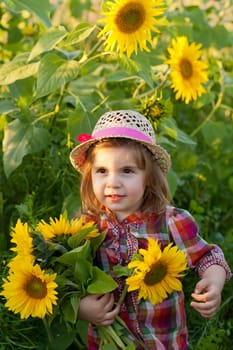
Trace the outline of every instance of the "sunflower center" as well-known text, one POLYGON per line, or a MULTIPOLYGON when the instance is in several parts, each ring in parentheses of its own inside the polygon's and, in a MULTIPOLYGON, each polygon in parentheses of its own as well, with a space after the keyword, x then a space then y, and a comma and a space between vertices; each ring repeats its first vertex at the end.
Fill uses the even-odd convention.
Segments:
POLYGON ((167 272, 167 268, 162 263, 158 262, 159 263, 154 264, 151 268, 149 272, 145 275, 144 280, 145 284, 148 285, 153 285, 161 281, 165 276, 167 272))
POLYGON ((36 277, 32 277, 27 283, 25 286, 26 293, 31 297, 37 299, 43 299, 47 294, 47 292, 46 283, 44 282, 40 279, 36 277))
POLYGON ((156 105, 153 105, 151 108, 151 116, 156 118, 157 117, 161 116, 161 112, 160 108, 156 105))
POLYGON ((180 63, 180 65, 181 73, 184 79, 188 79, 192 76, 193 72, 192 65, 189 60, 185 59, 182 59, 180 63))
POLYGON ((116 16, 115 21, 116 24, 120 32, 126 33, 128 34, 132 33, 136 31, 141 27, 145 20, 146 15, 144 7, 139 3, 137 2, 133 2, 133 1, 128 3, 119 10, 116 16))

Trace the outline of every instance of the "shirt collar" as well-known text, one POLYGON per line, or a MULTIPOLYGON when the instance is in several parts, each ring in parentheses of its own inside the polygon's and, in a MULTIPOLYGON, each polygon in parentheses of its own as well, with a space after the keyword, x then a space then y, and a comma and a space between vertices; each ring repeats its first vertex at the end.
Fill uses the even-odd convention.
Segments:
POLYGON ((143 223, 145 220, 146 216, 148 216, 148 214, 142 214, 142 212, 140 211, 136 211, 125 218, 121 221, 119 222, 116 217, 108 208, 104 207, 102 208, 105 215, 106 215, 107 219, 119 226, 123 226, 131 224, 136 225, 143 223))

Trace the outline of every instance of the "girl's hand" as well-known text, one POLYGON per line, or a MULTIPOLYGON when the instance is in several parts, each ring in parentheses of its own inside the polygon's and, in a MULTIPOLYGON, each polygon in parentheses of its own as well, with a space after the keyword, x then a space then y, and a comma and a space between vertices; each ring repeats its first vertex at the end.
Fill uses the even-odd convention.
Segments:
POLYGON ((213 265, 207 269, 203 275, 203 277, 197 284, 195 288, 195 292, 191 294, 195 301, 192 301, 190 305, 204 317, 208 318, 214 316, 218 310, 220 306, 221 302, 221 292, 225 282, 226 274, 225 270, 221 266, 213 265))
POLYGON ((214 316, 218 310, 220 306, 221 302, 221 293, 217 287, 213 284, 209 283, 209 281, 204 279, 202 279, 196 286, 195 291, 196 292, 192 293, 192 298, 196 301, 192 301, 190 305, 204 317, 208 318, 214 316))
POLYGON ((97 294, 93 295, 89 295, 82 299, 80 302, 78 314, 78 319, 85 320, 93 324, 97 325, 106 326, 112 324, 120 309, 120 306, 114 307, 114 297, 112 293, 106 293, 108 294, 101 295, 97 294))

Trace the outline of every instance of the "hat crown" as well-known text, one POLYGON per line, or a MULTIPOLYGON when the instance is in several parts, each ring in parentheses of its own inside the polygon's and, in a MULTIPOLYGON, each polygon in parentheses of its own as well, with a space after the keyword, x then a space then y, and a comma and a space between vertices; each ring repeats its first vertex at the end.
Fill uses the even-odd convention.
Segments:
POLYGON ((119 137, 127 137, 127 130, 131 129, 144 135, 150 143, 154 144, 156 143, 155 134, 152 126, 148 120, 144 116, 139 113, 135 111, 129 110, 120 110, 116 111, 107 112, 101 116, 96 125, 94 129, 92 134, 93 136, 97 135, 103 131, 109 129, 110 134, 112 129, 117 128, 119 131, 119 137))
POLYGON ((70 153, 70 160, 75 169, 82 172, 85 164, 89 148, 96 143, 100 142, 104 139, 121 138, 131 139, 145 146, 152 154, 152 161, 155 160, 165 175, 168 173, 171 163, 170 156, 166 150, 156 143, 155 133, 152 125, 149 120, 138 112, 130 110, 118 110, 116 111, 107 112, 100 117, 93 131, 92 135, 83 134, 80 140, 81 144, 77 145, 70 153))

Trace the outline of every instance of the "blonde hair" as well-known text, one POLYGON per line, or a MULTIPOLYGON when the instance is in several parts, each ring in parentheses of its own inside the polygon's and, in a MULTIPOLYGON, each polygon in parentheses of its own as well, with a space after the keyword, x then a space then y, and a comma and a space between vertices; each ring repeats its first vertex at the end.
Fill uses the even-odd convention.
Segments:
POLYGON ((81 179, 81 186, 80 190, 83 212, 88 215, 94 216, 98 216, 102 210, 102 205, 96 198, 93 191, 92 182, 92 165, 96 154, 102 147, 127 147, 131 151, 136 163, 139 168, 145 170, 145 191, 142 205, 140 209, 142 213, 152 211, 156 212, 158 214, 162 214, 165 210, 166 205, 170 204, 170 193, 167 180, 161 169, 150 151, 143 145, 136 141, 124 138, 108 138, 100 141, 91 146, 88 151, 81 179))

